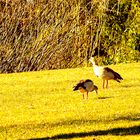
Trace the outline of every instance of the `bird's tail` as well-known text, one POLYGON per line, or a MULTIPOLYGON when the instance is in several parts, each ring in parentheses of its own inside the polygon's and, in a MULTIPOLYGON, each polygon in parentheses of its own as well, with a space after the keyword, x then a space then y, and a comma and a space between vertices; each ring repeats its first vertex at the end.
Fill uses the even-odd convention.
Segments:
POLYGON ((120 75, 120 73, 119 75, 116 71, 114 74, 114 80, 115 80, 120 83, 120 80, 124 80, 123 79, 120 75))
POLYGON ((98 88, 95 84, 94 86, 94 89, 97 95, 98 95, 98 88))

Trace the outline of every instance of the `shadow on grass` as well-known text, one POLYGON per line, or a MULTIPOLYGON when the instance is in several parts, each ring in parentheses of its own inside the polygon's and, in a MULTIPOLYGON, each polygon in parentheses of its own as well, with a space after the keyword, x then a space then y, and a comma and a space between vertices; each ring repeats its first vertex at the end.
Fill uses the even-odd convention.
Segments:
POLYGON ((126 88, 128 88, 135 87, 135 88, 140 86, 140 84, 124 84, 126 85, 121 85, 121 87, 126 88))
POLYGON ((98 97, 98 99, 105 100, 103 99, 114 98, 112 97, 98 97))
POLYGON ((32 140, 44 140, 59 139, 65 139, 76 138, 80 138, 90 136, 98 136, 113 135, 117 136, 120 135, 118 136, 129 135, 139 135, 140 133, 140 126, 132 126, 134 127, 124 128, 115 128, 107 130, 102 130, 94 131, 86 132, 72 133, 64 134, 60 134, 50 137, 43 138, 39 138, 29 139, 32 140))

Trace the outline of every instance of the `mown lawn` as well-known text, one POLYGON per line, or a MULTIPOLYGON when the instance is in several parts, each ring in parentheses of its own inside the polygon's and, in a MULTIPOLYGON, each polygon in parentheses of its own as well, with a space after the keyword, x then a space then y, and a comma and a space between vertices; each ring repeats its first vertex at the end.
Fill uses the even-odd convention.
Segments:
POLYGON ((121 64, 109 67, 120 73, 124 80, 120 83, 113 81, 109 81, 109 89, 102 89, 102 80, 94 76, 92 67, 71 69, 34 72, 7 74, 1 74, 0 77, 0 140, 6 139, 10 140, 19 139, 82 139, 93 140, 91 139, 100 140, 105 139, 109 140, 113 139, 117 140, 124 139, 136 140, 140 139, 140 63, 133 63, 129 64, 121 64), (94 92, 89 94, 89 99, 82 100, 82 95, 78 91, 73 92, 72 88, 80 79, 92 79, 99 89, 99 95, 97 96, 94 92))

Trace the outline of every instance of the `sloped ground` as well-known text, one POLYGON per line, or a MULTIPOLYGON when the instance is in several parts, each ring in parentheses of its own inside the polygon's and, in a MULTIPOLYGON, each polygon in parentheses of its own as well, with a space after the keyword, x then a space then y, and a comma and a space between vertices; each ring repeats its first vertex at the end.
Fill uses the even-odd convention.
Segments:
POLYGON ((0 124, 0 139, 62 139, 99 139, 140 139, 140 104, 139 106, 140 98, 140 63, 132 63, 128 64, 113 65, 109 66, 111 68, 120 73, 124 80, 120 83, 113 81, 109 81, 109 89, 102 90, 102 80, 94 76, 92 67, 71 69, 55 70, 35 72, 22 73, 8 74, 0 74, 0 117, 1 115, 0 124), (88 78, 92 79, 99 89, 99 95, 97 96, 94 92, 90 94, 88 100, 83 100, 82 95, 78 92, 73 92, 72 88, 79 80, 88 78))

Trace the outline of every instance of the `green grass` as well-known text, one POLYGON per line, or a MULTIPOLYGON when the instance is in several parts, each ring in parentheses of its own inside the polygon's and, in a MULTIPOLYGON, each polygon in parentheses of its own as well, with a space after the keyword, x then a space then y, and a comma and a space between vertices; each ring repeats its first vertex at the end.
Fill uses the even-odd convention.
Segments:
POLYGON ((0 139, 32 139, 30 138, 39 139, 39 138, 46 139, 85 139, 90 140, 94 139, 98 140, 103 139, 123 139, 133 139, 135 140, 140 139, 140 63, 133 63, 129 64, 123 64, 112 66, 114 65, 109 66, 121 74, 124 79, 120 84, 114 81, 109 81, 109 89, 102 90, 102 80, 94 76, 92 67, 60 70, 55 70, 35 72, 22 73, 8 74, 0 74, 0 79, 0 139), (81 79, 86 79, 88 78, 92 79, 99 89, 99 93, 98 97, 94 92, 89 94, 89 100, 83 100, 81 95, 78 91, 73 92, 72 87, 81 79))

